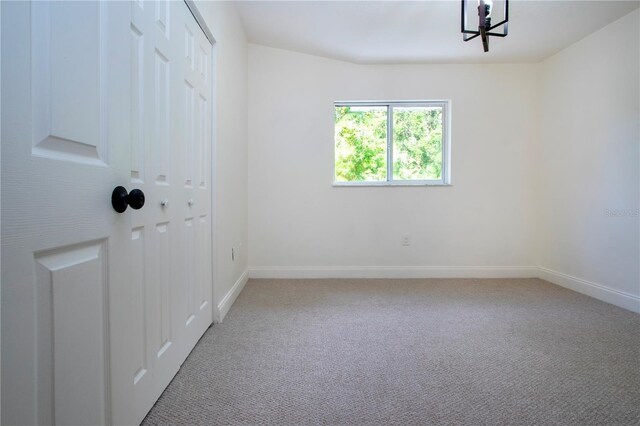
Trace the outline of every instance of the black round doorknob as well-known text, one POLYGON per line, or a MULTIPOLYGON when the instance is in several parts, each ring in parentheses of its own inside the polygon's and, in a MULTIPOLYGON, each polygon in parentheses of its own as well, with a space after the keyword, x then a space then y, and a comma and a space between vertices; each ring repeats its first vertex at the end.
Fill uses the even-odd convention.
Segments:
POLYGON ((133 209, 137 210, 143 207, 145 202, 145 194, 139 189, 134 189, 127 193, 127 190, 123 186, 118 186, 113 190, 111 199, 114 210, 119 213, 124 212, 127 208, 128 205, 133 209))

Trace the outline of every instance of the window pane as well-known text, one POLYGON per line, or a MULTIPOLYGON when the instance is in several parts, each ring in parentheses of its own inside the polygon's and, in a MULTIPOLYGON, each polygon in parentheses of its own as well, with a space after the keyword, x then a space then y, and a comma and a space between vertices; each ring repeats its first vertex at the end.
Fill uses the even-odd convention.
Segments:
POLYGON ((335 181, 386 181, 387 131, 387 106, 337 106, 335 110, 335 181))
POLYGON ((442 162, 443 158, 442 151, 442 107, 394 107, 393 112, 393 180, 440 180, 442 176, 442 162))

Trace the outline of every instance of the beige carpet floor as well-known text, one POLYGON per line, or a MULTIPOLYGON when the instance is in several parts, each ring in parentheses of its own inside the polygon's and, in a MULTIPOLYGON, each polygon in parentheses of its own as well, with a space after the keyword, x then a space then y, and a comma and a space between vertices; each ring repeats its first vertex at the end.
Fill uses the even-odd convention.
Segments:
POLYGON ((430 279, 426 280, 250 280, 222 324, 209 329, 147 417, 143 424, 281 425, 640 425, 640 316, 537 279, 430 279))

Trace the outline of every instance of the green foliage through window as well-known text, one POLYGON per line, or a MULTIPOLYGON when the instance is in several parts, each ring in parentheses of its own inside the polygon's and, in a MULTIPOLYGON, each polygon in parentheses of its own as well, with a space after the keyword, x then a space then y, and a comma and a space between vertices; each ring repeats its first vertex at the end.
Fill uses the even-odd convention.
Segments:
POLYGON ((336 157, 335 167, 337 181, 386 181, 387 121, 387 107, 353 107, 335 107, 336 157))
POLYGON ((337 182, 406 181, 414 180, 425 181, 443 181, 443 118, 444 105, 440 103, 436 105, 423 104, 409 105, 395 105, 392 103, 380 105, 335 105, 335 178, 337 182), (392 118, 392 152, 387 152, 387 130, 389 114, 392 118), (387 177, 387 162, 392 161, 392 177, 387 177))

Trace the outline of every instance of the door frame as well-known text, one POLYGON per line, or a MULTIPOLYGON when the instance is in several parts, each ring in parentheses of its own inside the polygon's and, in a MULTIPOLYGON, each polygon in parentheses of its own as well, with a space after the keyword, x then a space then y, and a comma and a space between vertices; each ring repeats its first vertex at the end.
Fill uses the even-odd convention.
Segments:
POLYGON ((216 41, 206 21, 200 12, 194 0, 184 0, 189 10, 211 45, 209 65, 211 70, 209 79, 211 106, 210 110, 211 128, 210 180, 211 202, 210 227, 211 231, 210 235, 211 249, 211 292, 212 325, 219 316, 215 287, 217 267, 217 254, 218 250, 216 245, 217 225, 217 215, 215 194, 215 190, 217 182, 216 177, 217 143, 217 80, 216 75, 217 67, 217 56, 216 41))

